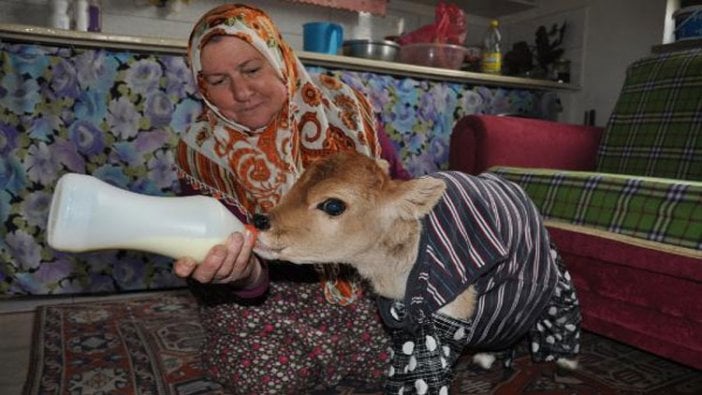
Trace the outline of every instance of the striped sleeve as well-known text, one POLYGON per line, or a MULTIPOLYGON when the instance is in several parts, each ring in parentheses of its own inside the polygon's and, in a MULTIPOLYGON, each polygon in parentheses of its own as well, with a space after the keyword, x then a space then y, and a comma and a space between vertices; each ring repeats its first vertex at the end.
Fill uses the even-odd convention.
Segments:
POLYGON ((503 242, 494 209, 490 207, 489 200, 482 196, 488 192, 476 178, 457 173, 446 172, 435 175, 444 180, 447 186, 445 194, 429 215, 423 219, 423 230, 418 258, 410 276, 407 292, 409 298, 406 302, 412 315, 416 314, 419 320, 450 302, 498 263, 504 261, 508 257, 509 249, 503 242))

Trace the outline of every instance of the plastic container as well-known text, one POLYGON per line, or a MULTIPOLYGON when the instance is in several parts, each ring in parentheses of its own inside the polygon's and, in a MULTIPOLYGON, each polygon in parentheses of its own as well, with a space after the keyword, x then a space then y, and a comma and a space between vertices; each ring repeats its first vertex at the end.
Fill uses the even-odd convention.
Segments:
POLYGON ((89 175, 71 173, 63 176, 58 181, 51 201, 47 230, 48 245, 60 251, 79 252, 107 249, 125 249, 146 251, 176 258, 189 256, 201 263, 211 247, 224 241, 233 231, 244 231, 244 225, 225 207, 214 198, 204 196, 164 197, 143 195, 118 188, 89 175))
POLYGON ((453 69, 459 69, 462 65, 466 55, 467 51, 466 47, 452 44, 426 43, 416 43, 412 44, 407 44, 400 47, 399 60, 400 62, 423 66, 453 69))
POLYGON ((50 26, 54 28, 63 29, 67 30, 71 28, 71 19, 68 13, 69 7, 69 0, 51 0, 51 13, 49 23, 50 26))
POLYGON ((343 41, 343 29, 341 25, 327 22, 311 22, 303 24, 303 50, 313 52, 336 55, 341 48, 343 41))
POLYGON ((80 31, 88 31, 89 19, 89 15, 88 6, 89 8, 88 0, 74 0, 73 4, 74 20, 75 24, 74 29, 80 31))
POLYGON ((89 0, 87 12, 88 12, 88 25, 87 30, 93 32, 102 32, 102 7, 101 0, 89 0))
POLYGON ((499 29, 499 22, 496 20, 492 20, 488 29, 485 34, 483 41, 483 45, 481 67, 481 72, 491 74, 500 74, 502 67, 501 36, 499 29))
POLYGON ((674 12, 673 17, 675 21, 675 37, 676 41, 680 40, 695 39, 702 38, 702 5, 695 6, 690 6, 682 8, 674 12))

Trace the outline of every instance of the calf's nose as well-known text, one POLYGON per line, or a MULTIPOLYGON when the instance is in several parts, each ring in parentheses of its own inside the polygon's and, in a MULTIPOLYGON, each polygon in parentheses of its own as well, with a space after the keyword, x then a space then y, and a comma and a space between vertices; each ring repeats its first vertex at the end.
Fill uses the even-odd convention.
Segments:
POLYGON ((253 222, 256 229, 263 231, 264 231, 270 228, 270 221, 268 216, 263 214, 255 214, 253 218, 253 222))

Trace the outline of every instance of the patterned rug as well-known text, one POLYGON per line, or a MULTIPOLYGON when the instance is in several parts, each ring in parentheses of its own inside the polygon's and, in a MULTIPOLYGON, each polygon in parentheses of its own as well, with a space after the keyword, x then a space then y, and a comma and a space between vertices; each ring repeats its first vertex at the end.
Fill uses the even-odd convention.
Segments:
MULTIPOLYGON (((117 301, 80 303, 38 307, 33 340, 31 365, 23 394, 180 394, 227 394, 219 385, 206 379, 200 366, 197 352, 204 336, 197 318, 197 309, 194 299, 186 291, 117 301)), ((520 347, 513 369, 496 366, 487 372, 471 364, 468 354, 458 362, 451 394, 702 394, 702 372, 688 368, 586 332, 582 340, 581 368, 575 373, 562 373, 552 364, 536 364, 531 362, 524 347, 520 347)), ((310 393, 336 395, 381 394, 379 390, 360 383, 344 382, 332 389, 318 388, 310 393)))

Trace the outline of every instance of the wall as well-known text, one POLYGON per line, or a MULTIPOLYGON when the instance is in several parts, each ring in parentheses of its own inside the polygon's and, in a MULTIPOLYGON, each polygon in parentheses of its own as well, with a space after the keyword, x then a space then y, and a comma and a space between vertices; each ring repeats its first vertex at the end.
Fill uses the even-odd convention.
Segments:
MULTIPOLYGON (((258 0, 252 3, 267 11, 278 25, 283 35, 295 50, 302 50, 302 24, 309 21, 326 20, 340 23, 344 28, 345 38, 366 38, 381 39, 389 35, 395 35, 412 30, 434 21, 434 7, 416 2, 396 0, 390 1, 386 17, 362 15, 354 12, 296 3, 282 0, 258 0)), ((103 31, 108 33, 175 38, 186 40, 194 21, 207 10, 224 2, 212 0, 194 0, 174 12, 168 9, 151 6, 146 0, 103 0, 103 31)), ((0 17, 0 23, 15 23, 35 25, 47 25, 50 0, 0 0, 0 9, 4 10, 0 17)), ((487 26, 488 20, 478 16, 469 16, 468 43, 479 43, 483 33, 487 26)))
MULTIPOLYGON (((504 49, 509 50, 513 42, 524 40, 533 44, 536 27, 567 21, 568 27, 564 44, 565 56, 572 60, 572 81, 583 88, 578 92, 560 94, 565 108, 560 120, 573 123, 582 123, 584 111, 594 109, 597 115, 596 123, 603 126, 609 117, 623 82, 626 67, 633 61, 650 53, 651 46, 662 43, 667 0, 619 0, 614 2, 606 0, 540 0, 538 8, 500 18, 505 42, 504 49)), ((365 17, 351 11, 337 10, 279 0, 259 0, 254 3, 268 11, 279 26, 284 36, 296 50, 302 49, 302 23, 313 20, 330 20, 343 24, 347 38, 361 38, 370 37, 377 39, 404 31, 410 31, 433 21, 434 7, 419 2, 396 0, 390 1, 386 17, 365 17)), ((180 38, 186 40, 193 22, 208 9, 223 2, 211 0, 195 0, 175 13, 148 5, 146 0, 110 1, 104 0, 104 31, 110 33, 180 38)), ((45 25, 48 17, 48 0, 0 0, 0 22, 45 25)), ((467 15, 468 26, 467 45, 479 45, 489 20, 479 16, 467 15)))
POLYGON ((612 111, 624 80, 626 67, 634 61, 649 54, 652 46, 663 43, 667 0, 620 0, 616 1, 600 0, 540 0, 539 8, 502 18, 506 33, 507 46, 511 47, 511 42, 523 40, 533 43, 533 34, 539 25, 549 26, 554 23, 567 22, 569 26, 564 46, 565 56, 573 60, 573 83, 579 84, 583 88, 578 92, 562 95, 565 110, 560 119, 572 123, 582 123, 584 111, 592 109, 596 111, 596 124, 601 126, 605 125, 612 111))
MULTIPOLYGON (((211 0, 196 0, 181 6, 179 10, 154 7, 145 0, 129 0, 125 1, 103 0, 103 31, 109 33, 143 36, 166 37, 186 40, 194 21, 207 10, 224 2, 211 0)), ((328 9, 302 4, 294 4, 280 0, 264 0, 255 2, 259 7, 267 11, 278 24, 283 34, 295 48, 301 47, 302 22, 313 20, 332 20, 350 25, 354 13, 328 9)), ((5 11, 0 18, 0 22, 39 25, 47 25, 50 0, 31 0, 27 1, 9 0, 1 0, 0 5, 5 11)), ((406 15, 409 23, 418 23, 422 12, 395 15, 390 22, 382 26, 392 31, 392 25, 397 24, 399 19, 406 15)))

